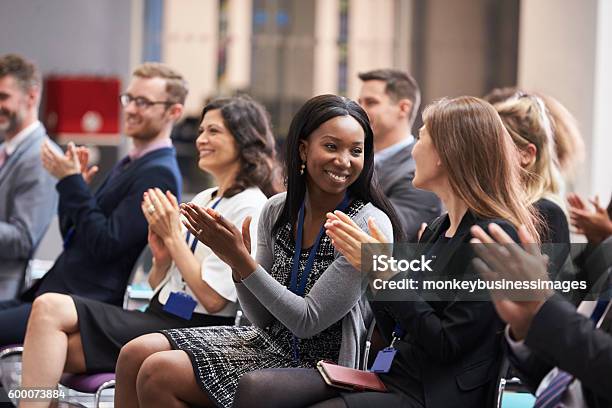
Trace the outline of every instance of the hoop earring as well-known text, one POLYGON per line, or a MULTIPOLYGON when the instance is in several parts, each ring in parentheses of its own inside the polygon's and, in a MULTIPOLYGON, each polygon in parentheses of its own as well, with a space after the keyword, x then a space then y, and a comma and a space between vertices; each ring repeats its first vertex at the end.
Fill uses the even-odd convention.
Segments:
POLYGON ((302 162, 301 167, 300 165, 300 170, 299 172, 300 176, 304 175, 304 172, 306 167, 305 162, 302 162))

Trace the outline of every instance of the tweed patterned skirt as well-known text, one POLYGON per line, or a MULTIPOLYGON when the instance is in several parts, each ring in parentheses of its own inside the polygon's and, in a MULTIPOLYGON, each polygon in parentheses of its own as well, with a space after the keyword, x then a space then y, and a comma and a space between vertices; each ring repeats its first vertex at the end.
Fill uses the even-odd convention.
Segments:
POLYGON ((291 347, 287 347, 285 342, 273 341, 273 336, 268 331, 252 326, 239 327, 229 326, 208 327, 175 329, 161 331, 168 339, 174 349, 183 350, 189 355, 196 379, 202 389, 218 407, 231 407, 240 377, 247 372, 268 368, 312 367, 312 362, 303 360, 293 361, 291 347))
MULTIPOLYGON (((240 377, 245 373, 261 369, 274 368, 313 368, 319 360, 337 361, 342 340, 342 321, 337 322, 314 336, 303 339, 295 339, 292 333, 277 319, 266 329, 253 326, 239 327, 222 326, 174 329, 161 331, 168 339, 173 349, 183 350, 189 355, 196 380, 212 402, 221 407, 231 407, 240 377), (297 351, 298 358, 294 360, 294 351, 297 351)), ((269 274, 285 286, 289 286, 295 244, 290 223, 286 223, 274 239, 274 261, 269 274)), ((313 268, 309 275, 305 293, 308 293, 319 278, 334 260, 334 249, 328 236, 324 235, 318 247, 313 268)), ((362 200, 354 200, 345 212, 352 218, 365 204, 362 200)), ((308 258, 310 249, 300 249, 299 281, 308 258)))

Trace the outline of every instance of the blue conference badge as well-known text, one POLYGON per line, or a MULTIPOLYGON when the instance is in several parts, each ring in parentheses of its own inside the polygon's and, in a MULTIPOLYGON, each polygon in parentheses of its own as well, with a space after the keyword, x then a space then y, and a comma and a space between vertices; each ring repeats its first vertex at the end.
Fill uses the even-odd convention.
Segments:
POLYGON ((380 351, 379 351, 373 364, 370 371, 376 373, 389 373, 390 369, 397 351, 394 347, 388 347, 380 351))
POLYGON ((172 292, 163 308, 163 310, 169 313, 182 318, 186 320, 190 320, 197 304, 197 302, 189 295, 183 292, 172 292))

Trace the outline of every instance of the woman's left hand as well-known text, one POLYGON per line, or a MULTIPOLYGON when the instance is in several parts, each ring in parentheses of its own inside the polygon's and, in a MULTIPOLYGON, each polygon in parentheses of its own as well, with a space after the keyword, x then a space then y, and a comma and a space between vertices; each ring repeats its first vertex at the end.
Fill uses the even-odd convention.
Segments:
POLYGON ((156 188, 147 190, 144 194, 141 207, 151 229, 164 241, 175 239, 182 239, 179 207, 176 197, 168 190, 165 195, 160 189, 156 188))
POLYGON ((251 217, 246 217, 243 223, 242 232, 235 226, 214 209, 201 207, 192 203, 181 204, 181 213, 185 216, 184 224, 199 241, 206 245, 222 260, 238 273, 242 279, 246 278, 256 269, 257 265, 256 261, 250 256, 250 248, 251 244, 250 237, 249 228, 251 217))

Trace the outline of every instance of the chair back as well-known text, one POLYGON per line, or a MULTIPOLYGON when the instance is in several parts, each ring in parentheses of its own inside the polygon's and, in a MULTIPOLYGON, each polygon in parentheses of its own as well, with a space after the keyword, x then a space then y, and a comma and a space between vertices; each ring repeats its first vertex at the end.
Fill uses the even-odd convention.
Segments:
POLYGON ((128 279, 128 283, 124 297, 123 306, 124 309, 134 309, 131 305, 132 301, 140 303, 136 307, 136 308, 147 304, 152 295, 152 290, 139 290, 134 287, 135 282, 136 283, 145 281, 148 274, 152 266, 153 256, 150 247, 146 245, 137 259, 131 271, 128 279))

